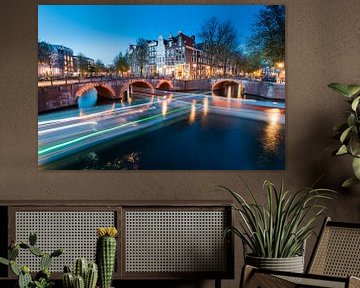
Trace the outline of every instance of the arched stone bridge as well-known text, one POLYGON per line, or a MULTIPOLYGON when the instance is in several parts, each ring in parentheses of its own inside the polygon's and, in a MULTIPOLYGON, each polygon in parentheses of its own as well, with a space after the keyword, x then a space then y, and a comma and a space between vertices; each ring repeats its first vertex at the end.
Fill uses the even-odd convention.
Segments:
POLYGON ((147 88, 142 90, 150 93, 154 93, 155 89, 170 90, 176 89, 180 91, 180 87, 174 87, 174 81, 162 79, 153 79, 137 78, 135 79, 108 79, 104 80, 98 79, 94 79, 91 81, 83 83, 78 83, 66 84, 42 87, 39 87, 38 92, 38 108, 39 112, 45 111, 76 105, 79 98, 91 89, 96 88, 99 97, 117 100, 122 99, 126 99, 127 96, 134 87, 147 88))
POLYGON ((144 79, 136 79, 105 81, 98 81, 87 83, 79 87, 75 87, 75 96, 80 97, 89 90, 93 88, 97 90, 99 97, 103 97, 111 99, 124 99, 127 95, 128 91, 133 87, 137 87, 146 88, 150 94, 154 94, 155 89, 170 90, 174 89, 173 82, 174 81, 161 79, 162 80, 144 79))
POLYGON ((209 90, 214 91, 223 89, 229 86, 229 84, 237 84, 240 89, 241 86, 241 95, 244 91, 246 93, 274 99, 285 99, 285 86, 280 84, 228 78, 220 79, 184 80, 151 79, 141 78, 135 78, 133 79, 108 79, 104 80, 98 79, 83 83, 77 83, 39 87, 38 90, 38 110, 41 112, 76 105, 79 97, 91 89, 96 88, 99 97, 117 100, 126 98, 133 90, 137 88, 145 93, 153 94, 157 89, 164 90, 180 91, 203 90, 209 90))

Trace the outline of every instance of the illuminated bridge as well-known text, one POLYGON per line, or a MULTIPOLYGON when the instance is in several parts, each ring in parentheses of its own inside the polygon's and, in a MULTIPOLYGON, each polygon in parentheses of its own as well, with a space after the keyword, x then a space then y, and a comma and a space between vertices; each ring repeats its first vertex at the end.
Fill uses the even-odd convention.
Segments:
POLYGON ((141 78, 133 79, 95 79, 88 82, 57 85, 42 87, 38 87, 38 110, 41 112, 77 105, 78 99, 91 89, 96 89, 98 98, 103 98, 113 100, 121 100, 126 101, 134 91, 138 91, 152 95, 157 91, 202 91, 210 91, 219 96, 228 96, 234 98, 244 98, 245 94, 254 95, 270 99, 281 100, 285 100, 285 86, 281 84, 271 83, 229 78, 219 79, 184 80, 151 79, 141 78))

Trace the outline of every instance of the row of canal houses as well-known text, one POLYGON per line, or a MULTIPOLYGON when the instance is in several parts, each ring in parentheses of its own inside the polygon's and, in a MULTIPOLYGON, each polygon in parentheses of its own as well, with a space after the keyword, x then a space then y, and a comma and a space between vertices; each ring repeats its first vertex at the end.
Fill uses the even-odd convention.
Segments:
MULTIPOLYGON (((51 55, 52 66, 51 68, 47 65, 43 63, 38 63, 38 77, 49 75, 58 76, 71 75, 78 74, 80 69, 79 64, 79 58, 80 57, 73 55, 73 50, 67 47, 60 45, 49 44, 52 52, 51 55)), ((89 67, 95 65, 94 59, 83 56, 89 67)))
MULTIPOLYGON (((128 50, 130 57, 130 70, 128 74, 131 76, 158 77, 162 77, 178 79, 196 79, 210 77, 211 71, 208 58, 203 48, 204 43, 196 43, 195 36, 188 36, 180 31, 174 36, 170 34, 167 39, 160 35, 157 40, 146 40, 148 45, 148 58, 141 72, 140 66, 135 57, 132 56, 136 50, 136 45, 130 45, 128 50)), ((53 51, 52 57, 54 61, 51 71, 49 67, 41 63, 38 64, 38 76, 51 75, 71 75, 79 73, 78 56, 73 55, 73 50, 63 46, 50 44, 53 51)), ((212 72, 221 75, 224 71, 220 67, 212 72)), ((94 65, 95 61, 90 58, 86 58, 89 66, 94 65)), ((232 67, 228 65, 226 73, 232 75, 232 67)))
MULTIPOLYGON (((203 50, 203 43, 196 43, 194 35, 188 36, 180 31, 176 36, 170 35, 166 40, 161 34, 157 40, 147 40, 149 58, 142 72, 144 76, 151 76, 168 77, 178 79, 196 79, 210 76, 210 67, 209 62, 203 50)), ((131 73, 138 77, 141 73, 140 66, 135 57, 131 57, 135 52, 137 48, 136 45, 130 45, 129 50, 131 61, 131 73)))

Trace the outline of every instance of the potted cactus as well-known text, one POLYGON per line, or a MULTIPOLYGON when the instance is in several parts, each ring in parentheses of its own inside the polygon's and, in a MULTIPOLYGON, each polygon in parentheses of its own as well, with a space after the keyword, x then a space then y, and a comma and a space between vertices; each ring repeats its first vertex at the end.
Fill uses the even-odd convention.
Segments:
POLYGON ((102 227, 97 229, 97 235, 98 235, 96 251, 96 259, 99 270, 99 288, 111 288, 112 277, 114 270, 116 255, 116 248, 117 244, 116 237, 118 233, 117 229, 114 227, 102 227))
POLYGON ((97 264, 92 262, 88 263, 87 259, 83 258, 80 258, 75 261, 74 266, 73 272, 72 273, 70 267, 66 266, 64 267, 63 280, 63 288, 95 288, 97 283, 98 275, 98 269, 97 264))
POLYGON ((20 242, 20 243, 13 242, 9 249, 8 255, 8 259, 0 257, 0 263, 5 265, 10 266, 11 271, 18 277, 18 288, 48 288, 53 286, 54 284, 50 279, 50 266, 54 257, 57 257, 63 254, 63 249, 58 249, 53 252, 49 254, 44 252, 36 246, 37 239, 37 235, 34 233, 30 233, 29 239, 29 243, 20 242), (40 263, 41 269, 35 276, 34 281, 31 276, 29 267, 25 265, 20 267, 16 262, 20 249, 25 249, 37 257, 41 258, 40 263))

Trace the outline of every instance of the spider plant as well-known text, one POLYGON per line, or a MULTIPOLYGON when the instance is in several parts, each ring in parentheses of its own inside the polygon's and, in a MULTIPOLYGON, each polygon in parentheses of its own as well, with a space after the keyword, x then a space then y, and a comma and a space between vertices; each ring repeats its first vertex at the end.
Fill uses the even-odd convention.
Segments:
POLYGON ((251 202, 246 201, 241 195, 226 187, 219 186, 227 191, 235 198, 236 202, 232 207, 240 214, 240 227, 230 227, 226 229, 225 235, 231 232, 238 236, 242 239, 244 244, 248 246, 252 252, 251 256, 270 258, 287 258, 301 255, 305 241, 313 234, 316 226, 315 221, 323 214, 327 207, 317 204, 318 200, 327 199, 332 199, 331 195, 335 192, 328 189, 315 189, 311 187, 303 189, 295 193, 291 193, 285 190, 282 182, 280 189, 276 188, 274 184, 266 180, 263 186, 267 194, 267 203, 266 207, 258 203, 253 193, 243 180, 246 190, 251 199, 251 202))

